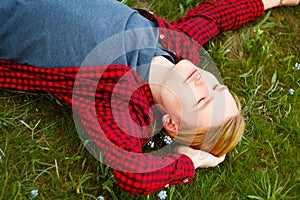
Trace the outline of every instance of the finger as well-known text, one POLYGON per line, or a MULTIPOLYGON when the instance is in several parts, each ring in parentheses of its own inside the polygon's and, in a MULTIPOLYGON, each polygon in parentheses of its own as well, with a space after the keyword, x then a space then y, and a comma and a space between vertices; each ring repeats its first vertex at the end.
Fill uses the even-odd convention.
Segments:
POLYGON ((225 161, 226 155, 225 153, 224 155, 220 157, 220 161, 221 159, 223 163, 224 159, 225 161))
POLYGON ((225 159, 226 155, 227 154, 224 155, 220 157, 218 157, 218 164, 222 163, 225 159))

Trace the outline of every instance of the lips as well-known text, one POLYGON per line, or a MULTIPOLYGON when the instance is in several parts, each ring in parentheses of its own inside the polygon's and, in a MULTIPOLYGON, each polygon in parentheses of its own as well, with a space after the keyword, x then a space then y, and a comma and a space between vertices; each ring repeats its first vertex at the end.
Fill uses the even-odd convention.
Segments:
POLYGON ((195 72, 197 72, 197 69, 195 69, 191 72, 190 72, 185 80, 185 82, 191 77, 192 77, 195 72))

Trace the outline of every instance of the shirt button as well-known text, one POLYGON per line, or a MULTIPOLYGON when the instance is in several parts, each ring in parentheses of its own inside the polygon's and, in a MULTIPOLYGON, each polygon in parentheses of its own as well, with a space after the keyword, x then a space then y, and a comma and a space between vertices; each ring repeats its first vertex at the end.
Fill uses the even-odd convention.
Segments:
POLYGON ((162 34, 161 33, 159 37, 161 38, 159 39, 164 39, 164 35, 162 34))
POLYGON ((190 180, 187 178, 183 180, 183 183, 186 183, 190 180))

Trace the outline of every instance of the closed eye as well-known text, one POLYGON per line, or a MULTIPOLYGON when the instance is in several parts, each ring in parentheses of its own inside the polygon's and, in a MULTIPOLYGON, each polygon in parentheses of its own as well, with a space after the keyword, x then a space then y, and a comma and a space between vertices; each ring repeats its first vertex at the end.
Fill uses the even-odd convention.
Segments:
POLYGON ((197 104, 198 104, 206 98, 204 97, 200 98, 197 102, 197 104))

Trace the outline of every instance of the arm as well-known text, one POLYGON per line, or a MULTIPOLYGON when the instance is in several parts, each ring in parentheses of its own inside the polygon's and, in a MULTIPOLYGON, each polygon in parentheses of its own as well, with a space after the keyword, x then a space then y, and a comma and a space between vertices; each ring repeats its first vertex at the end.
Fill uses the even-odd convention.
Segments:
MULTIPOLYGON (((155 156, 148 154, 143 154, 141 150, 141 143, 137 138, 135 139, 121 132, 121 130, 117 129, 109 133, 109 136, 99 132, 99 129, 96 124, 100 122, 94 118, 92 113, 85 109, 75 114, 80 116, 80 122, 88 135, 92 137, 96 145, 96 149, 89 149, 93 151, 102 153, 104 158, 104 164, 108 164, 114 175, 115 180, 120 189, 131 194, 149 194, 162 189, 168 184, 172 185, 177 184, 183 184, 189 182, 194 178, 195 174, 194 166, 190 158, 184 155, 177 158, 177 155, 159 156, 155 156), (119 133, 121 133, 121 138, 119 137, 119 133), (171 163, 166 166, 165 163, 171 163)), ((104 120, 102 116, 100 123, 104 120)), ((105 130, 107 127, 103 127, 105 130)))
MULTIPOLYGON (((118 73, 123 73, 110 78, 103 74, 96 95, 96 109, 94 112, 92 103, 86 102, 88 98, 79 99, 73 96, 73 108, 78 106, 78 109, 73 110, 79 118, 80 122, 83 126, 83 128, 96 145, 96 149, 91 150, 97 152, 102 152, 104 156, 104 163, 109 165, 114 175, 117 184, 125 192, 133 194, 148 194, 163 188, 168 184, 172 185, 177 184, 183 184, 191 181, 195 175, 195 171, 193 163, 190 158, 185 155, 173 154, 165 156, 156 156, 149 154, 144 154, 142 151, 143 140, 148 137, 152 131, 151 126, 147 127, 148 123, 151 123, 151 114, 148 113, 151 105, 151 99, 149 104, 149 98, 150 91, 147 85, 139 87, 142 84, 137 76, 134 77, 134 73, 121 72, 123 68, 119 68, 118 73), (122 82, 117 78, 122 76, 122 82), (109 84, 105 79, 107 78, 109 79, 109 84), (129 101, 126 97, 130 97, 129 101)), ((74 86, 79 88, 73 94, 80 96, 82 92, 88 94, 89 92, 81 89, 91 89, 84 84, 74 86)), ((95 79, 100 76, 95 75, 95 79)), ((89 75, 82 75, 86 77, 89 75)))
MULTIPOLYGON (((40 68, 27 65, 20 65, 10 61, 0 60, 0 88, 28 91, 40 91, 50 93, 67 104, 68 106, 73 107, 73 111, 82 126, 76 123, 79 134, 83 134, 93 141, 90 150, 97 159, 100 151, 104 154, 105 165, 109 163, 117 184, 125 192, 133 194, 148 194, 161 189, 167 185, 182 184, 190 182, 195 177, 195 169, 192 161, 187 155, 172 154, 165 156, 157 156, 142 153, 142 140, 149 136, 149 132, 145 130, 141 132, 141 126, 135 126, 139 119, 142 126, 147 125, 141 117, 145 117, 145 112, 147 111, 148 99, 143 97, 142 93, 147 93, 148 90, 139 90, 134 99, 137 103, 132 105, 136 111, 132 117, 135 121, 128 121, 129 116, 126 109, 123 109, 122 104, 111 104, 106 100, 110 99, 108 95, 110 91, 116 91, 114 87, 110 88, 110 81, 114 79, 118 81, 120 75, 114 74, 104 73, 100 81, 106 82, 106 84, 100 84, 95 95, 92 85, 87 84, 79 85, 78 90, 73 91, 75 79, 82 78, 91 83, 99 79, 100 67, 94 68, 94 67, 79 69, 82 70, 78 75, 79 68, 74 67, 66 68, 40 68), (112 114, 110 105, 115 106, 114 109, 118 109, 118 123, 116 123, 116 115, 112 114)), ((136 89, 133 81, 135 77, 124 86, 127 88, 131 87, 136 89)), ((117 66, 122 70, 125 66, 117 66)))
POLYGON ((201 3, 190 11, 188 11, 184 17, 173 22, 173 24, 175 27, 191 37, 202 45, 215 36, 224 31, 238 28, 242 25, 260 16, 264 13, 264 6, 262 0, 222 0, 224 1, 205 2, 201 3))
POLYGON ((295 6, 299 5, 299 0, 210 0, 200 3, 200 4, 186 13, 186 15, 182 18, 177 20, 172 23, 177 29, 182 31, 197 41, 202 45, 215 36, 224 31, 236 29, 240 27, 244 24, 255 19, 263 14, 265 10, 280 6, 295 6))
POLYGON ((52 94, 67 105, 70 106, 72 105, 72 90, 69 89, 73 87, 74 81, 78 68, 51 68, 53 69, 45 68, 40 68, 32 66, 26 64, 22 65, 16 63, 12 61, 4 60, 0 60, 0 88, 16 90, 25 91, 39 91, 48 93, 52 94))

